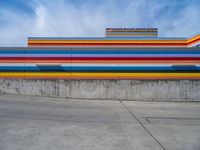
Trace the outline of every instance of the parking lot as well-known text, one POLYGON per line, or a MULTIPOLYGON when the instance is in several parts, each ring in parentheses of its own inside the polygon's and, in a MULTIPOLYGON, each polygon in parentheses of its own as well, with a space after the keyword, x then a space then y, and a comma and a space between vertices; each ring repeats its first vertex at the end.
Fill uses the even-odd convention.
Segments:
POLYGON ((75 150, 129 150, 133 149, 138 150, 200 150, 200 103, 184 102, 158 102, 136 101, 127 101, 95 100, 67 99, 40 97, 9 95, 0 95, 0 150, 36 150, 40 149, 45 150, 64 150, 68 149, 75 150))

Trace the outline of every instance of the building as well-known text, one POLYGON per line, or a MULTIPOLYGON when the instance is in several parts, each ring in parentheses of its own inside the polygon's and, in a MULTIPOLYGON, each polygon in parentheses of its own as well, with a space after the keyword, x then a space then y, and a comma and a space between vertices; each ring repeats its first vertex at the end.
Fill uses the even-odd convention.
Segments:
POLYGON ((28 37, 28 47, 0 47, 0 78, 10 78, 33 79, 200 79, 200 34, 198 34, 189 38, 182 38, 160 37, 158 35, 158 29, 154 28, 107 28, 105 37, 72 38, 38 37, 28 37))

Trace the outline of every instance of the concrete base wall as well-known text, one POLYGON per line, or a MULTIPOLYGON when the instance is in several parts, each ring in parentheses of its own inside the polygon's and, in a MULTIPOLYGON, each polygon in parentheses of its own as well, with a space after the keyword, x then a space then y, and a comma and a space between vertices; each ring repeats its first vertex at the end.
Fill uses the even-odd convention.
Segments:
POLYGON ((42 96, 60 97, 64 98, 85 99, 100 99, 105 100, 110 99, 119 100, 143 100, 174 101, 200 101, 200 80, 139 80, 46 80, 12 79, 0 79, 0 94, 16 94, 42 96))

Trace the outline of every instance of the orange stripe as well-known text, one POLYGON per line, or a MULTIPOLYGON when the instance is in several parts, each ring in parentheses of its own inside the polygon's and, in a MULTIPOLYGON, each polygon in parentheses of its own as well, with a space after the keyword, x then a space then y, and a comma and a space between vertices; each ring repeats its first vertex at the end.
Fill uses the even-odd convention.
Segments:
POLYGON ((152 46, 158 47, 169 46, 174 47, 179 46, 186 47, 187 45, 187 43, 179 44, 167 43, 169 44, 153 44, 145 43, 147 44, 133 43, 117 44, 110 43, 106 44, 102 43, 104 44, 98 44, 94 43, 96 44, 84 43, 80 44, 76 43, 78 44, 74 44, 68 43, 70 44, 64 43, 48 43, 50 44, 43 43, 39 43, 41 44, 37 43, 33 44, 28 43, 29 46, 103 46, 101 47, 106 46, 141 46, 139 47, 152 46))
MULTIPOLYGON (((126 45, 120 46, 112 45, 104 46, 106 45, 102 46, 98 45, 97 46, 89 45, 80 45, 82 46, 74 45, 75 46, 69 45, 41 45, 37 44, 35 45, 29 45, 27 46, 34 47, 42 47, 40 46, 45 47, 58 47, 73 48, 71 47, 76 48, 83 48, 81 47, 88 48, 132 48, 133 46, 126 45)), ((164 46, 154 45, 155 46, 143 45, 144 46, 137 45, 136 47, 144 48, 149 47, 156 47, 160 48, 158 47, 162 47, 164 46)), ((183 47, 187 47, 187 45, 183 45, 179 46, 180 45, 173 46, 167 45, 163 47, 171 47, 169 48, 173 47, 176 48, 181 47, 179 48, 183 47)))
POLYGON ((166 40, 162 39, 156 40, 157 39, 153 40, 83 40, 85 39, 81 40, 58 40, 54 39, 50 40, 46 39, 48 40, 39 40, 35 39, 37 40, 29 40, 28 43, 33 44, 37 43, 40 44, 46 43, 47 44, 51 44, 55 43, 58 44, 56 43, 65 44, 63 43, 68 44, 107 44, 105 43, 112 44, 132 44, 136 43, 143 44, 173 44, 173 43, 176 44, 182 44, 187 43, 187 40, 166 40))
POLYGON ((86 77, 88 76, 81 77, 83 76, 75 76, 77 77, 70 76, 72 77, 66 76, 68 77, 62 76, 63 77, 59 76, 50 77, 48 76, 49 77, 43 76, 27 76, 29 77, 25 76, 1 76, 0 78, 7 79, 13 78, 18 79, 100 79, 98 80, 105 79, 133 79, 144 80, 151 79, 155 80, 164 79, 200 79, 200 75, 199 77, 190 76, 184 77, 182 76, 178 77, 180 76, 173 77, 175 76, 156 76, 152 77, 140 76, 135 77, 137 76, 132 77, 132 76, 121 77, 119 76, 120 77, 113 76, 115 77, 110 76, 108 77, 98 76, 92 77, 90 76, 86 77))
POLYGON ((200 39, 199 39, 197 40, 196 40, 188 44, 188 46, 189 46, 200 43, 200 39))
MULTIPOLYGON (((127 44, 132 44, 133 47, 135 43, 135 46, 171 46, 189 46, 194 44, 200 42, 200 35, 198 35, 186 40, 161 40, 163 39, 155 40, 157 39, 153 40, 36 40, 38 39, 32 40, 28 40, 28 45, 31 46, 37 46, 35 45, 42 46, 54 45, 65 46, 77 46, 77 44, 80 44, 85 46, 94 44, 94 46, 98 46, 100 44, 108 44, 109 46, 111 45, 122 44, 129 45, 127 44)), ((108 35, 110 36, 109 33, 108 35)))

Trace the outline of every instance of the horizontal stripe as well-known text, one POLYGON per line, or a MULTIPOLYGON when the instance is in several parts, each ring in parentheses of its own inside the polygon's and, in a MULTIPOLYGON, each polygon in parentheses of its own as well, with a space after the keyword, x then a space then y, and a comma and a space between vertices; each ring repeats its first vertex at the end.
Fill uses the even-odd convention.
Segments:
POLYGON ((45 51, 54 52, 62 53, 65 52, 88 51, 123 51, 134 51, 138 52, 143 51, 177 51, 196 51, 194 50, 198 51, 198 48, 189 48, 185 47, 181 48, 166 48, 168 49, 162 48, 143 48, 139 47, 129 48, 109 48, 111 47, 103 48, 95 48, 79 47, 75 48, 63 47, 41 47, 37 46, 39 47, 0 47, 0 51, 2 52, 11 51, 13 53, 21 50, 22 54, 29 53, 36 53, 33 51, 39 52, 41 51, 45 53, 45 51))
MULTIPOLYGON (((130 64, 132 63, 128 64, 122 64, 118 63, 114 64, 110 63, 101 63, 103 64, 97 63, 37 63, 39 64, 35 63, 28 63, 24 64, 20 63, 0 63, 0 66, 6 66, 4 67, 15 66, 28 66, 45 65, 50 65, 55 66, 59 65, 64 66, 80 66, 84 67, 85 66, 112 66, 110 67, 114 66, 131 67, 129 66, 134 67, 169 67, 175 64, 164 64, 166 63, 160 64, 130 64)), ((200 66, 200 64, 192 64, 198 67, 200 66)), ((188 65, 184 63, 182 64, 178 64, 181 65, 188 65)))
MULTIPOLYGON (((167 66, 171 66, 174 64, 130 64, 132 63, 128 64, 122 64, 118 63, 114 64, 110 63, 101 63, 103 64, 97 63, 28 63, 24 64, 20 63, 0 63, 0 66, 29 66, 44 65, 52 65, 53 67, 53 65, 57 66, 55 65, 68 66, 127 66, 142 67, 151 67, 158 66, 163 67, 167 66)), ((196 66, 200 66, 200 64, 195 64, 196 66)), ((186 65, 184 64, 179 64, 182 65, 186 65)))
POLYGON ((90 77, 84 76, 75 76, 77 77, 72 76, 68 77, 68 76, 36 76, 11 76, 13 77, 7 76, 0 76, 0 78, 5 79, 57 79, 74 80, 90 80, 88 79, 95 80, 109 80, 107 79, 114 80, 120 80, 118 79, 127 80, 199 80, 200 78, 197 76, 185 76, 187 77, 170 76, 164 77, 166 76, 155 76, 151 77, 141 76, 128 76, 124 77, 110 76, 88 76, 90 77))
POLYGON ((189 46, 185 43, 159 43, 160 44, 152 43, 136 43, 138 42, 134 43, 66 43, 62 42, 64 43, 58 42, 59 43, 54 42, 50 42, 48 43, 28 43, 29 46, 35 45, 36 46, 130 46, 134 47, 138 46, 142 47, 143 46, 162 46, 160 47, 167 46, 165 47, 169 46, 173 47, 174 46, 181 46, 185 47, 189 46))
POLYGON ((146 63, 149 64, 158 64, 162 63, 171 64, 195 64, 200 63, 200 60, 186 60, 182 61, 172 60, 165 61, 167 60, 119 60, 121 61, 117 60, 0 60, 0 63, 101 63, 99 64, 105 63, 120 64, 118 63, 123 64, 133 63, 136 64, 146 63))
MULTIPOLYGON (((140 46, 157 46, 183 46, 187 47, 200 42, 200 35, 197 35, 193 37, 188 39, 179 38, 173 39, 160 39, 156 38, 146 39, 142 40, 142 38, 140 39, 131 39, 133 40, 126 38, 127 39, 123 39, 123 37, 114 40, 106 38, 98 38, 94 39, 90 38, 90 39, 85 38, 75 39, 77 40, 70 38, 72 39, 68 39, 46 38, 29 38, 28 41, 28 45, 32 46, 33 45, 37 45, 37 44, 42 46, 53 45, 72 45, 70 46, 77 45, 97 45, 95 46, 102 45, 106 46, 113 45, 118 45, 140 46)), ((121 36, 121 34, 117 33, 110 33, 112 34, 107 33, 108 36, 121 36)), ((129 32, 125 34, 128 36, 130 36, 129 32)), ((133 36, 134 36, 134 34, 130 34, 133 36)), ((141 35, 143 34, 139 35, 137 36, 143 36, 141 35)), ((149 36, 147 33, 146 36, 149 36)))
POLYGON ((77 73, 73 73, 75 72, 69 73, 50 73, 46 72, 44 73, 38 72, 40 73, 27 72, 23 73, 15 72, 1 72, 0 74, 0 78, 46 78, 51 78, 56 79, 60 78, 67 79, 200 79, 200 73, 81 73, 83 72, 77 73))
POLYGON ((48 40, 65 40, 63 41, 68 40, 80 40, 78 41, 85 40, 171 40, 169 41, 178 40, 182 40, 180 41, 184 40, 187 41, 188 39, 189 38, 177 37, 158 37, 154 38, 144 37, 122 37, 124 38, 118 37, 28 37, 28 41, 35 40, 39 41, 48 40))
POLYGON ((113 57, 114 58, 121 58, 123 57, 128 58, 133 57, 142 58, 146 57, 145 58, 153 57, 156 58, 160 57, 164 58, 173 57, 177 58, 184 57, 182 58, 189 57, 196 58, 200 58, 200 54, 74 54, 70 55, 60 54, 31 54, 27 55, 15 54, 4 54, 0 54, 0 59, 9 58, 9 59, 11 58, 15 59, 16 58, 25 58, 23 59, 29 58, 27 59, 32 58, 64 58, 62 57, 68 58, 79 57, 81 58, 88 57, 86 58, 93 57, 97 58, 95 57, 109 58, 113 57))
POLYGON ((88 48, 92 47, 97 48, 95 47, 104 48, 121 48, 119 47, 123 48, 127 48, 125 47, 129 48, 142 47, 140 48, 147 47, 149 48, 152 47, 158 48, 163 47, 169 48, 178 47, 176 48, 181 47, 194 47, 194 45, 196 45, 200 44, 200 41, 197 42, 189 44, 185 45, 187 44, 73 44, 57 43, 59 44, 55 43, 50 43, 48 44, 44 43, 40 44, 34 43, 36 44, 30 44, 29 42, 28 46, 33 47, 43 46, 44 47, 71 47, 69 48, 76 47, 88 47, 88 48))
MULTIPOLYGON (((75 66, 81 67, 79 66, 84 67, 104 67, 108 66, 109 67, 114 67, 112 66, 117 67, 115 66, 120 67, 169 67, 174 66, 174 64, 165 64, 167 63, 159 64, 130 64, 132 63, 128 64, 129 63, 125 64, 122 64, 118 63, 114 64, 110 63, 101 63, 103 64, 98 63, 94 64, 96 63, 37 63, 39 64, 35 63, 28 63, 24 64, 20 63, 0 63, 0 66, 8 67, 11 66, 23 66, 21 67, 26 66, 39 66, 37 65, 46 66, 46 65, 53 66, 59 66, 57 65, 64 67, 74 66, 77 67, 75 66)), ((177 66, 188 66, 188 64, 186 63, 184 63, 180 64, 182 63, 176 65, 177 66)), ((200 67, 200 64, 193 64, 193 66, 200 67)), ((190 66, 192 65, 189 65, 189 67, 190 66)))
POLYGON ((37 56, 42 55, 47 55, 45 56, 51 55, 60 56, 64 55, 68 56, 75 55, 82 55, 80 54, 87 55, 118 55, 135 54, 135 55, 139 54, 139 55, 143 54, 142 55, 148 54, 151 55, 156 54, 154 55, 165 54, 200 54, 199 52, 185 52, 183 51, 182 53, 178 52, 174 52, 170 53, 171 52, 157 51, 139 51, 141 52, 133 51, 75 51, 71 52, 65 51, 60 52, 58 51, 40 51, 26 52, 26 55, 24 52, 16 51, 17 52, 0 51, 0 56, 9 56, 14 55, 19 56, 36 55, 37 56))
POLYGON ((38 43, 44 43, 48 44, 53 43, 60 43, 60 44, 64 43, 68 44, 66 43, 75 44, 187 44, 187 40, 156 40, 158 39, 153 40, 149 39, 151 40, 139 40, 141 39, 135 40, 125 40, 121 39, 123 40, 30 40, 27 42, 31 44, 38 43))
POLYGON ((81 45, 71 44, 29 44, 29 47, 36 47, 40 46, 41 48, 41 46, 46 47, 62 47, 75 48, 79 47, 82 48, 80 47, 91 48, 136 48, 134 47, 141 48, 184 48, 188 46, 181 44, 183 45, 178 44, 180 45, 152 45, 154 44, 148 45, 149 44, 143 45, 136 44, 134 45, 129 44, 127 45, 117 45, 119 44, 115 45, 111 44, 107 45, 99 44, 101 45, 94 44, 96 45, 89 45, 83 44, 85 45, 79 44, 81 45))
POLYGON ((119 50, 108 50, 110 49, 98 50, 93 49, 91 50, 70 50, 72 51, 66 50, 39 50, 41 49, 35 50, 31 50, 27 49, 26 51, 22 50, 1 50, 0 48, 0 56, 13 55, 21 56, 32 55, 41 55, 39 54, 46 55, 58 55, 58 56, 62 55, 66 55, 70 56, 72 54, 89 54, 87 55, 96 54, 102 55, 113 54, 120 55, 133 54, 137 55, 136 54, 140 55, 140 54, 144 55, 146 54, 151 55, 156 54, 154 55, 165 54, 171 55, 176 54, 180 55, 189 54, 200 54, 200 50, 194 50, 186 49, 178 50, 174 49, 169 51, 163 49, 159 50, 136 50, 138 49, 131 50, 127 50, 123 49, 119 50))
POLYGON ((150 67, 133 67, 123 66, 125 67, 119 66, 111 66, 113 67, 107 66, 94 66, 96 67, 88 66, 53 66, 48 65, 44 66, 0 66, 0 71, 21 71, 42 71, 40 72, 47 71, 54 71, 61 72, 68 71, 83 72, 81 71, 88 72, 127 72, 135 72, 142 71, 149 72, 154 71, 158 72, 167 71, 167 72, 186 71, 198 72, 200 71, 200 67, 192 66, 180 66, 162 67, 156 67, 158 66, 150 67))
POLYGON ((165 61, 170 60, 200 60, 200 58, 198 57, 169 57, 165 56, 167 57, 4 57, 0 58, 0 60, 120 60, 118 61, 123 60, 145 60, 143 61, 148 60, 167 60, 165 61))

